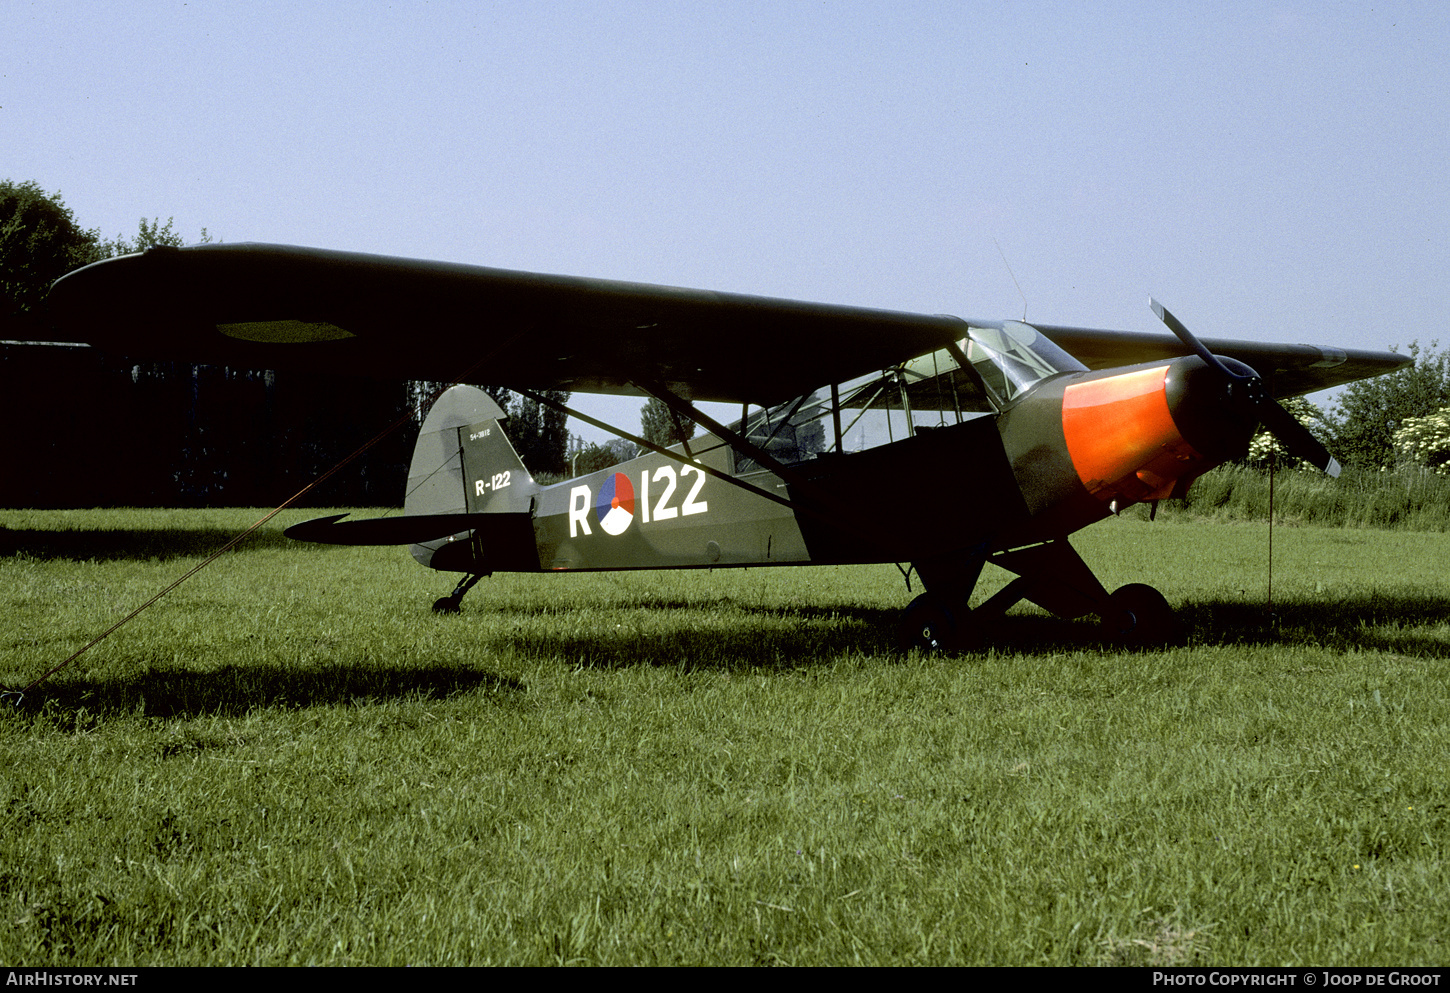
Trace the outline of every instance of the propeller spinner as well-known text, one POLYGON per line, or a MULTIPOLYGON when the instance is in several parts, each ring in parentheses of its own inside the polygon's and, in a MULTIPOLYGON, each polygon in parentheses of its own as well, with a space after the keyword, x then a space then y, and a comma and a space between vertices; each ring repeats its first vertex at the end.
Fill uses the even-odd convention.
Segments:
POLYGON ((1188 347, 1229 382, 1229 397, 1242 413, 1255 419, 1283 443, 1290 454, 1312 464, 1333 477, 1340 476, 1341 466, 1325 447, 1291 414, 1273 399, 1260 376, 1239 374, 1230 369, 1170 312, 1150 296, 1149 304, 1156 316, 1188 347))

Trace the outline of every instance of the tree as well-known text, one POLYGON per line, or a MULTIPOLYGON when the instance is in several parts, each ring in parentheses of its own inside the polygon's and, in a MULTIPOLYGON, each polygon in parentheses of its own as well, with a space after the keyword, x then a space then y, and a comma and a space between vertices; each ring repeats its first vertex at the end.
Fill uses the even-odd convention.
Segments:
POLYGON ((635 445, 623 439, 613 439, 602 444, 595 442, 584 444, 581 440, 571 453, 570 462, 570 475, 580 476, 605 469, 636 457, 637 450, 635 445))
POLYGON ((103 257, 98 230, 82 230, 59 193, 47 194, 34 182, 17 183, 0 180, 0 296, 0 318, 9 324, 30 320, 38 310, 52 283, 69 271, 103 257))
POLYGON ((1438 341, 1432 341, 1429 349, 1422 350, 1418 342, 1412 342, 1406 351, 1414 360, 1413 364, 1392 374, 1350 383, 1343 389, 1329 419, 1333 428, 1335 453, 1344 463, 1372 468, 1392 467, 1396 460, 1394 436, 1396 429, 1409 419, 1423 417, 1450 403, 1450 353, 1438 352, 1438 341))
MULTIPOLYGON (((568 471, 567 451, 568 447, 567 415, 549 406, 521 396, 511 396, 512 404, 500 403, 509 415, 507 430, 508 436, 523 463, 534 476, 544 475, 564 476, 568 471)), ((566 404, 571 393, 561 390, 542 390, 540 395, 559 404, 566 404)))
MULTIPOLYGON (((122 234, 111 240, 100 242, 98 246, 100 258, 108 258, 116 256, 141 252, 155 246, 183 247, 186 243, 180 234, 173 229, 174 217, 169 217, 164 225, 160 224, 159 218, 153 218, 149 222, 143 217, 139 222, 137 235, 129 242, 122 234)), ((213 239, 203 226, 199 240, 194 244, 210 244, 213 239)))
MULTIPOLYGON (((25 425, 27 429, 9 432, 0 448, 0 463, 28 467, 6 500, 59 506, 83 502, 170 503, 192 490, 209 500, 231 473, 228 493, 257 474, 238 444, 225 444, 225 427, 239 422, 235 416, 198 420, 198 367, 163 363, 137 363, 123 356, 44 342, 50 335, 41 312, 52 282, 76 268, 119 253, 141 250, 154 244, 181 245, 172 223, 141 220, 136 240, 101 241, 98 230, 82 228, 59 194, 46 193, 37 183, 0 181, 0 339, 38 342, 6 347, 0 359, 0 411, 6 424, 25 425), (122 457, 106 446, 93 446, 78 460, 74 443, 102 424, 119 436, 146 437, 149 444, 122 457), (66 401, 56 402, 61 389, 66 401)), ((207 388, 221 406, 233 393, 228 383, 207 388)))
POLYGON ((603 447, 610 452, 614 460, 613 465, 632 460, 641 454, 637 444, 621 438, 614 438, 604 443, 603 447))
POLYGON ((597 443, 590 443, 577 452, 571 460, 571 474, 577 476, 587 475, 594 472, 609 468, 617 464, 617 460, 609 449, 597 443))
MULTIPOLYGON (((122 236, 103 242, 98 229, 82 229, 59 193, 47 193, 35 182, 16 183, 7 179, 0 182, 0 298, 0 331, 7 327, 18 329, 0 337, 29 338, 22 328, 33 330, 41 305, 53 282, 74 269, 105 258, 141 251, 154 245, 182 246, 184 240, 175 231, 171 217, 163 226, 158 219, 141 219, 136 237, 131 241, 122 236)), ((203 227, 200 242, 208 243, 212 239, 203 227)))
POLYGON ((684 442, 693 436, 695 427, 693 421, 680 418, 660 400, 652 397, 641 409, 641 436, 646 440, 663 447, 667 447, 684 442))

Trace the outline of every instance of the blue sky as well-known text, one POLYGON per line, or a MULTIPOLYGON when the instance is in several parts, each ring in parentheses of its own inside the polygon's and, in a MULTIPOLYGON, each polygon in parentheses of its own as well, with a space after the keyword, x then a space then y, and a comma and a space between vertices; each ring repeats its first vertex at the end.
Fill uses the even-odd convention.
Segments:
MULTIPOLYGON (((1024 294, 1029 321, 1159 331, 1145 300, 1152 292, 1200 334, 1371 348, 1435 339, 1450 305, 1450 199, 1445 190, 1450 132, 1450 6, 1442 3, 705 2, 449 3, 6 0, 0 54, 0 175, 60 192, 83 225, 130 236, 141 217, 173 217, 183 236, 296 244, 984 318, 1021 317, 1024 294)), ((595 405, 633 428, 636 402, 595 405)))

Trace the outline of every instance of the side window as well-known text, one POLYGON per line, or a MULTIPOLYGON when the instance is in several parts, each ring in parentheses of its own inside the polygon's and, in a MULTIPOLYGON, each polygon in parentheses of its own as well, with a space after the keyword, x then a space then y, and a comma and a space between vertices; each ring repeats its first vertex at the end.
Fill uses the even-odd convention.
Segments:
POLYGON ((967 415, 995 412, 995 408, 981 384, 983 370, 978 365, 972 351, 972 342, 964 337, 958 344, 958 350, 967 356, 974 369, 970 372, 963 369, 951 349, 941 349, 903 364, 900 368, 908 407, 912 412, 913 423, 919 426, 943 426, 959 422, 967 415))
MULTIPOLYGON (((1087 368, 1032 327, 1020 322, 972 324, 954 346, 938 349, 879 372, 867 373, 832 387, 824 387, 783 404, 743 411, 744 418, 731 427, 783 466, 837 453, 847 454, 902 440, 922 431, 949 427, 975 417, 989 416, 1045 378, 1066 372, 1083 371, 1087 368)), ((748 456, 737 451, 734 470, 739 474, 767 468, 748 456)))
MULTIPOLYGON (((783 464, 788 465, 814 458, 829 450, 834 444, 830 390, 823 388, 788 402, 767 408, 761 408, 745 416, 742 434, 749 442, 783 464)), ((736 475, 766 468, 743 453, 736 453, 736 475)), ((741 430, 738 422, 733 428, 741 430)))
MULTIPOLYGON (((858 452, 908 438, 920 431, 956 425, 967 418, 995 413, 993 398, 984 390, 977 368, 993 373, 1005 392, 1007 383, 990 354, 964 337, 956 350, 943 348, 882 371, 866 374, 832 387, 822 388, 786 403, 745 412, 744 418, 731 427, 784 466, 832 454, 858 452), (956 356, 965 353, 973 369, 964 369, 956 356)), ((744 453, 735 453, 736 475, 768 468, 744 453)))

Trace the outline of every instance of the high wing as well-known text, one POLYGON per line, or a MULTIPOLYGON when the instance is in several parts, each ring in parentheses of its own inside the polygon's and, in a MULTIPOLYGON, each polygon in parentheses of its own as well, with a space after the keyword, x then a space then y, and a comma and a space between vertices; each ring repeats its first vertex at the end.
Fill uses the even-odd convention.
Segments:
MULTIPOLYGON (((1409 357, 1386 352, 1297 344, 1272 343, 1219 338, 1201 339, 1211 352, 1243 361, 1260 374, 1276 399, 1306 394, 1392 371, 1412 361, 1409 357)), ((1034 325, 1038 330, 1092 369, 1172 359, 1193 354, 1193 350, 1171 335, 1034 325)))
MULTIPOLYGON (((252 368, 288 368, 450 382, 464 380, 588 392, 641 394, 641 384, 659 385, 689 400, 771 405, 827 384, 883 369, 965 337, 969 322, 949 315, 926 315, 277 245, 228 244, 151 250, 86 266, 57 281, 48 301, 53 339, 83 341, 126 355, 252 368)), ((1387 353, 1206 338, 1210 350, 1243 360, 1262 372, 1277 397, 1309 392, 1397 368, 1408 359, 1387 353)), ((1165 335, 1036 326, 1092 369, 1166 359, 1191 353, 1176 337, 1165 335)))
POLYGON ((632 383, 655 382, 693 400, 771 404, 941 346, 967 333, 960 319, 780 300, 714 292, 272 245, 238 244, 149 251, 87 266, 60 279, 52 290, 48 307, 61 335, 123 353, 248 368, 293 368, 450 382, 463 380, 602 393, 641 393, 632 383))

